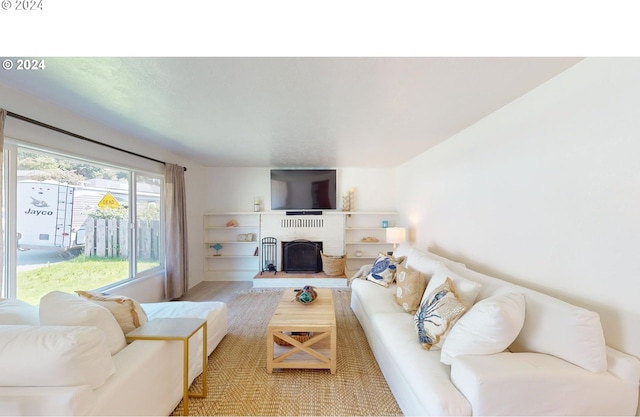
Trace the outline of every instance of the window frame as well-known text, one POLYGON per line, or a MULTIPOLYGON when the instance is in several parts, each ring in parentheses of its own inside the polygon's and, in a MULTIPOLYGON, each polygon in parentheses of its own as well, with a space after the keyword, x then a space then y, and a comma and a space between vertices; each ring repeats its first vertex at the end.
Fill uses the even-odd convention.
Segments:
MULTIPOLYGON (((165 188, 166 181, 164 171, 160 170, 141 169, 127 164, 108 161, 90 156, 20 140, 5 136, 3 160, 3 202, 2 213, 4 225, 4 251, 0 256, 3 256, 3 279, 0 283, 0 297, 7 298, 15 298, 17 293, 17 168, 18 149, 24 149, 49 154, 55 157, 69 158, 90 164, 97 164, 112 168, 129 172, 129 181, 128 196, 129 200, 128 221, 128 263, 129 277, 92 290, 103 291, 156 276, 165 273, 164 238, 164 210, 165 188), (159 202, 160 218, 160 231, 158 253, 158 265, 138 272, 137 235, 137 184, 138 176, 157 178, 161 181, 159 202)), ((94 145, 96 154, 100 151, 99 145, 94 145)))

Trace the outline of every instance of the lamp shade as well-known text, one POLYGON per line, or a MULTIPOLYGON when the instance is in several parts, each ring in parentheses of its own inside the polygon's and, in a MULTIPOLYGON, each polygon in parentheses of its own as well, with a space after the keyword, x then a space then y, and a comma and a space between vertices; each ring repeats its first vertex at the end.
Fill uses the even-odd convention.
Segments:
POLYGON ((406 240, 406 228, 396 227, 386 229, 386 243, 393 243, 395 247, 395 245, 403 242, 406 240))

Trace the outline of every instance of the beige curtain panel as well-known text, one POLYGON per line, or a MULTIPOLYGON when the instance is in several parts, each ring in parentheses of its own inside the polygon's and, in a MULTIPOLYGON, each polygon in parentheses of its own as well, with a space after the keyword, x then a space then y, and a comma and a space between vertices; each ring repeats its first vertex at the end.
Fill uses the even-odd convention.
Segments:
POLYGON ((184 174, 184 167, 167 163, 165 174, 166 191, 165 196, 165 232, 166 264, 165 295, 167 299, 172 300, 180 297, 188 291, 188 259, 186 197, 184 174))

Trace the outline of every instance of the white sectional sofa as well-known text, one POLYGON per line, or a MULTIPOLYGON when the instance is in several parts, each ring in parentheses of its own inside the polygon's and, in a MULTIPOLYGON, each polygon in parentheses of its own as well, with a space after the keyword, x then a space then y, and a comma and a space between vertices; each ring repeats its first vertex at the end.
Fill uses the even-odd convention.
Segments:
MULTIPOLYGON (((39 308, 16 300, 0 300, 0 415, 169 415, 181 401, 183 392, 183 344, 179 341, 152 341, 140 340, 126 344, 123 331, 109 309, 87 300, 82 300, 74 294, 54 293, 44 296, 39 308)), ((211 354, 227 332, 227 305, 221 302, 178 302, 136 304, 137 313, 149 319, 172 317, 193 317, 207 320, 207 353, 211 354)), ((202 333, 198 332, 190 341, 189 385, 202 371, 202 333)))
POLYGON ((598 314, 543 294, 473 271, 460 264, 403 243, 393 255, 406 258, 402 264, 409 271, 419 271, 425 280, 450 278, 456 288, 475 288, 476 296, 465 312, 450 328, 439 348, 424 349, 418 339, 414 316, 395 300, 399 283, 393 283, 386 287, 366 278, 366 271, 351 281, 352 294, 351 307, 359 320, 374 354, 392 392, 405 415, 636 415, 640 374, 640 360, 606 345, 598 314))

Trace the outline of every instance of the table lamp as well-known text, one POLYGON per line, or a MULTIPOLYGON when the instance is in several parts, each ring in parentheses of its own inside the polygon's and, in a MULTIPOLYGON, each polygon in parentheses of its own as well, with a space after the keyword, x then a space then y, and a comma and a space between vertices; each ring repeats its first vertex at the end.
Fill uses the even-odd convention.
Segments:
POLYGON ((404 242, 406 239, 406 228, 398 227, 392 227, 386 229, 386 243, 393 243, 393 251, 395 251, 398 244, 404 242))

